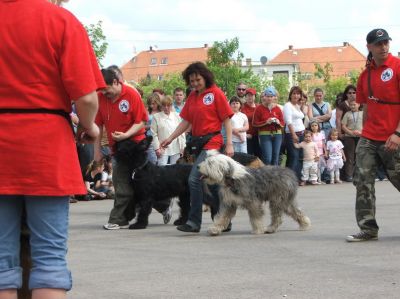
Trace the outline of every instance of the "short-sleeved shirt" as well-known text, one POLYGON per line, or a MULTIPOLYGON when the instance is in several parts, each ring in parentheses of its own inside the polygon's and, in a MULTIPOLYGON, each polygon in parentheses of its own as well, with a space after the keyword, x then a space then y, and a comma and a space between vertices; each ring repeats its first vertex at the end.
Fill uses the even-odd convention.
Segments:
MULTIPOLYGON (((0 95, 0 109, 9 108, 35 109, 40 108, 61 110, 71 113, 71 100, 75 100, 105 86, 91 45, 84 27, 70 12, 44 0, 17 1, 0 1, 0 56, 1 66, 0 95)), ((53 196, 61 196, 86 193, 79 165, 74 138, 69 120, 59 115, 48 114, 18 113, 16 114, 0 114, 0 163, 2 171, 0 173, 0 194, 11 194, 53 196)))
MULTIPOLYGON (((362 136, 369 139, 379 141, 386 141, 395 131, 400 120, 400 105, 380 104, 368 99, 369 95, 368 84, 368 68, 361 73, 358 80, 356 94, 356 101, 361 104, 367 105, 367 118, 363 127, 362 136)), ((395 102, 400 103, 400 59, 389 54, 388 59, 378 68, 373 60, 371 64, 371 87, 374 97, 389 102, 395 102)))
POLYGON ((249 124, 249 129, 246 134, 257 135, 258 131, 257 128, 253 127, 252 123, 255 110, 257 108, 258 104, 254 105, 256 106, 254 107, 249 106, 247 103, 244 103, 241 109, 241 112, 245 114, 247 116, 249 124))
MULTIPOLYGON (((221 127, 224 120, 233 116, 233 113, 224 93, 215 84, 209 88, 205 89, 201 94, 196 91, 192 91, 189 96, 180 114, 181 117, 192 125, 192 136, 203 136, 214 132, 221 131, 221 127)), ((210 139, 210 141, 203 148, 209 150, 212 149, 220 149, 223 144, 223 139, 221 134, 218 134, 210 139)))
MULTIPOLYGON (((346 126, 349 130, 353 131, 355 130, 362 131, 363 127, 363 111, 359 111, 353 112, 354 111, 349 111, 345 113, 342 119, 342 124, 346 126)), ((351 135, 347 135, 349 134, 345 133, 345 136, 353 136, 351 135)))
MULTIPOLYGON (((240 112, 236 112, 231 118, 232 128, 243 128, 246 123, 248 123, 248 121, 247 117, 244 113, 240 112)), ((235 142, 242 142, 246 140, 246 132, 241 132, 239 133, 241 137, 241 138, 235 135, 232 135, 232 141, 235 142)))
POLYGON ((342 151, 341 151, 344 147, 341 141, 339 140, 328 140, 327 143, 326 147, 328 152, 329 152, 329 159, 342 159, 342 151))
MULTIPOLYGON (((95 119, 96 124, 100 126, 104 125, 106 129, 109 144, 112 149, 115 142, 110 135, 115 131, 124 132, 128 131, 133 125, 148 121, 148 115, 139 93, 134 89, 126 85, 121 83, 122 85, 121 93, 117 100, 113 101, 107 98, 100 92, 98 93, 99 99, 99 109, 95 119)), ((145 128, 144 128, 131 137, 131 140, 138 142, 145 138, 145 128)))

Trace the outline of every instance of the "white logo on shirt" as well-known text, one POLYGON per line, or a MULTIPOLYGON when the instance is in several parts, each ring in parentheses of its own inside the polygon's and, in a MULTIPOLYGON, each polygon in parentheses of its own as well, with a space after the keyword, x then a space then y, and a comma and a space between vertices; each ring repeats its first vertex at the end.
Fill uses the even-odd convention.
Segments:
POLYGON ((386 82, 390 80, 391 78, 392 80, 393 74, 393 70, 390 68, 388 68, 384 70, 381 75, 381 80, 384 82, 386 82))
POLYGON ((210 93, 206 94, 203 98, 203 103, 206 105, 211 105, 214 101, 214 97, 213 93, 210 93))
POLYGON ((124 113, 128 111, 130 107, 130 105, 128 101, 126 100, 122 100, 119 104, 119 110, 124 113))

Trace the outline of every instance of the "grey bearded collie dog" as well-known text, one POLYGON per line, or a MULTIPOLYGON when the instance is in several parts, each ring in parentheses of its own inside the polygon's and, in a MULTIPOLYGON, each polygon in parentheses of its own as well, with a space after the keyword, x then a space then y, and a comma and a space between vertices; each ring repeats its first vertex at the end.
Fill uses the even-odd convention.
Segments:
POLYGON ((309 228, 311 223, 309 218, 298 208, 296 201, 298 182, 293 170, 276 166, 265 166, 257 169, 253 169, 243 166, 227 156, 210 150, 209 155, 205 161, 199 164, 199 170, 207 184, 218 184, 220 187, 220 196, 221 204, 219 213, 216 218, 213 225, 208 230, 209 234, 214 236, 220 234, 229 224, 231 220, 235 215, 237 207, 247 209, 252 227, 252 233, 257 234, 274 233, 282 223, 282 214, 285 213, 294 219, 299 225, 301 230, 305 230, 309 228), (264 211, 264 203, 268 201, 271 215, 271 223, 265 230, 263 221, 264 211))

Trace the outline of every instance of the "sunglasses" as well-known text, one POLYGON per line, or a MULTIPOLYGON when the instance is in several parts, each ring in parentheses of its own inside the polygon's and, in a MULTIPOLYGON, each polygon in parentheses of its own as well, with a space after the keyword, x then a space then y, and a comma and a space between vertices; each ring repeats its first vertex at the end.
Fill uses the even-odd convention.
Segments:
POLYGON ((355 90, 354 92, 349 92, 346 94, 356 94, 355 90))
POLYGON ((238 91, 246 91, 246 88, 237 88, 238 91))

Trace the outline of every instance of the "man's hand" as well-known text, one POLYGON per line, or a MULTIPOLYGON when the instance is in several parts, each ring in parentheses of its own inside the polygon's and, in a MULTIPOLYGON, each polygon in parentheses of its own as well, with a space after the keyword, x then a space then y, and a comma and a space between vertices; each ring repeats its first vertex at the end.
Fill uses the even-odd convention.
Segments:
POLYGON ((128 138, 129 136, 128 137, 125 133, 116 131, 112 133, 111 134, 113 140, 118 142, 124 140, 128 138))
POLYGON ((385 144, 385 150, 390 152, 394 152, 394 151, 398 150, 400 143, 400 137, 394 134, 392 134, 387 140, 385 144))

